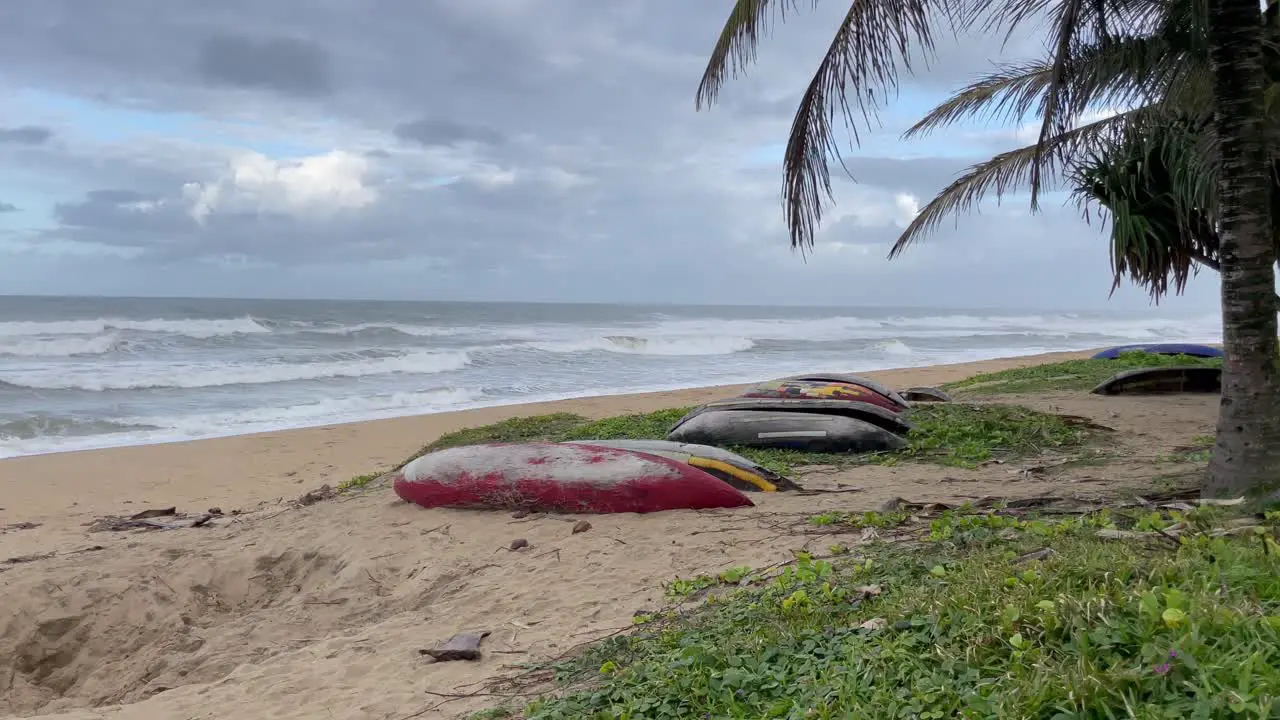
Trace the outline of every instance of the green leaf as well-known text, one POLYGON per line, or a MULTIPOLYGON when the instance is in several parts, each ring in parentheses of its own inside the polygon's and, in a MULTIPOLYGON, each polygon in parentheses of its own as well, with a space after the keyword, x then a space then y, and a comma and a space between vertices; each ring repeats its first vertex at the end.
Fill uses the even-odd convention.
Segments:
POLYGON ((1158 597, 1152 592, 1147 592, 1141 598, 1139 602, 1139 610, 1141 614, 1154 617, 1160 614, 1160 602, 1158 597))
POLYGON ((1169 628, 1176 628, 1185 622, 1187 618, 1187 613, 1179 609, 1170 607, 1164 610, 1160 617, 1169 628))

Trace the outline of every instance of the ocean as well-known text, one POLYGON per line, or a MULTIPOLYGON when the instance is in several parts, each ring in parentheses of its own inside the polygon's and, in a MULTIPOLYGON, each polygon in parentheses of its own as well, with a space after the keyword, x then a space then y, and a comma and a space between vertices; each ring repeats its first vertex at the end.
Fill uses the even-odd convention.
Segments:
POLYGON ((1155 340, 1218 342, 1221 336, 1217 313, 1178 318, 1156 313, 1045 313, 889 308, 724 307, 484 303, 0 297, 0 457, 202 438, 580 396, 664 390, 750 381, 806 371, 856 371, 957 362, 1155 340))

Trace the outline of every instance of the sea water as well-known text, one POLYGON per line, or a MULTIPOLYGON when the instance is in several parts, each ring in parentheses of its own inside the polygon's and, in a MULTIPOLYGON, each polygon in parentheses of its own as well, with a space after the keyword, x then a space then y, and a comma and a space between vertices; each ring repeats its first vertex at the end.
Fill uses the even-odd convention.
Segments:
POLYGON ((958 362, 1145 341, 1217 342, 1221 332, 1216 314, 1174 318, 1154 313, 1041 313, 883 308, 793 308, 479 303, 57 298, 0 297, 0 457, 199 438, 581 396, 663 390, 751 381, 808 371, 856 371, 958 362))

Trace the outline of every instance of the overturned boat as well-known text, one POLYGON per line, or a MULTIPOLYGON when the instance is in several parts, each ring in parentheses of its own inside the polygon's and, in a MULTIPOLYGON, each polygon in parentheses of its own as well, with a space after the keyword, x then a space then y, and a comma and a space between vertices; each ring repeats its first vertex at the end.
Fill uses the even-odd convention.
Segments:
POLYGON ((692 411, 675 424, 667 436, 668 440, 709 445, 791 449, 815 452, 842 452, 859 453, 895 450, 906 446, 905 436, 912 427, 902 416, 870 403, 841 400, 769 399, 735 398, 708 403, 692 411))
MULTIPOLYGON (((831 415, 853 418, 882 428, 896 435, 906 435, 912 427, 909 421, 902 415, 869 403, 849 400, 825 400, 782 398, 729 398, 709 402, 692 410, 673 426, 673 430, 697 415, 711 411, 747 410, 822 415, 831 415)), ((669 435, 667 439, 677 440, 669 435)))
POLYGON ((1091 359, 1115 359, 1126 352, 1140 352, 1163 355, 1181 355, 1204 358, 1219 358, 1224 356, 1223 351, 1219 348, 1207 345, 1192 343, 1147 343, 1116 346, 1102 350, 1094 354, 1091 359))
POLYGON ((695 466, 655 454, 608 447, 559 443, 534 442, 514 444, 485 444, 457 447, 429 453, 407 464, 393 475, 393 489, 401 499, 429 508, 502 509, 579 513, 643 513, 667 510, 741 507, 754 505, 746 495, 715 476, 695 466))
POLYGON ((833 400, 847 400, 863 402, 881 407, 891 412, 900 412, 908 408, 905 399, 901 402, 883 393, 863 385, 849 382, 830 380, 812 380, 785 379, 758 383, 742 393, 742 397, 749 398, 833 400))
POLYGON ((694 466, 741 490, 771 492, 801 489, 793 481, 738 454, 722 448, 708 445, 657 439, 584 439, 564 442, 573 444, 615 448, 658 455, 694 466))
POLYGON ((688 442, 713 443, 736 446, 801 450, 808 452, 843 453, 861 453, 889 451, 904 448, 907 443, 903 438, 877 426, 855 418, 836 415, 746 410, 718 410, 700 414, 682 423, 667 436, 671 439, 688 442))
POLYGON ((1126 395, 1192 393, 1221 393, 1222 368, 1201 366, 1169 366, 1165 367, 1142 368, 1126 371, 1117 374, 1095 387, 1091 393, 1103 395, 1126 395))
POLYGON ((855 374, 845 373, 808 373, 780 378, 781 381, 799 381, 844 383, 864 387, 889 399, 902 407, 906 407, 908 403, 900 394, 885 385, 855 374))

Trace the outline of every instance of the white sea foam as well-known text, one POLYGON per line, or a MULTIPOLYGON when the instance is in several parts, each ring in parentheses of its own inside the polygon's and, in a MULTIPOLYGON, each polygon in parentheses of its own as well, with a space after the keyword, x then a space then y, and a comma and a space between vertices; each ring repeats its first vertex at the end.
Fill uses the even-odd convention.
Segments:
POLYGON ((222 335, 268 333, 272 331, 249 316, 237 318, 215 319, 149 319, 145 320, 114 318, 50 321, 18 321, 0 322, 0 337, 68 335, 95 335, 115 330, 128 330, 141 332, 177 334, 199 339, 222 335))
POLYGON ((0 335, 0 356, 19 357, 71 357, 83 355, 100 355, 108 353, 117 348, 121 340, 117 332, 108 331, 95 335, 62 335, 46 336, 0 335))
POLYGON ((703 336, 681 336, 675 335, 657 336, 609 335, 566 341, 529 343, 529 347, 547 352, 558 353, 574 353, 600 351, 627 354, 665 356, 687 356, 726 355, 750 350, 756 345, 753 340, 743 337, 707 335, 703 336))
POLYGON ((59 365, 37 366, 10 370, 0 369, 0 381, 20 388, 98 391, 164 388, 202 388, 237 385, 252 385, 339 378, 351 378, 395 374, 432 374, 462 369, 471 362, 467 353, 458 351, 435 352, 421 351, 388 357, 309 363, 269 362, 215 363, 196 361, 186 363, 124 362, 107 365, 78 365, 70 367, 59 365))
MULTIPOLYGON (((475 391, 457 388, 443 388, 420 392, 402 392, 323 399, 279 407, 261 407, 240 411, 187 415, 126 417, 108 424, 99 422, 96 434, 80 433, 79 429, 92 427, 88 420, 81 425, 59 424, 56 431, 36 437, 20 437, 0 432, 0 458, 43 453, 176 441, 269 431, 285 427, 303 427, 340 422, 351 422, 442 411, 476 404, 482 396, 475 391)), ((31 425, 11 423, 15 432, 31 425)))

